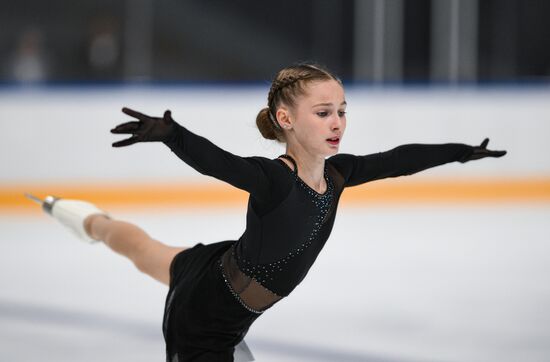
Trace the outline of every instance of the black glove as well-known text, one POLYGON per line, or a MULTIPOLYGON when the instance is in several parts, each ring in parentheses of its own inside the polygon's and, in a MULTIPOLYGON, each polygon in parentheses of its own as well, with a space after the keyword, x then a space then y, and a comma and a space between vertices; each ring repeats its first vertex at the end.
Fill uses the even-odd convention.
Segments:
POLYGON ((504 151, 493 151, 486 149, 486 147, 489 141, 489 138, 485 138, 485 140, 478 146, 474 146, 472 151, 460 159, 459 162, 464 163, 469 161, 478 159, 486 157, 502 157, 508 152, 504 151))
POLYGON ((122 112, 139 120, 140 121, 133 121, 121 124, 110 130, 113 134, 132 134, 132 137, 116 142, 111 145, 114 147, 119 147, 131 145, 138 142, 163 142, 168 140, 175 128, 176 123, 171 116, 171 111, 167 110, 162 118, 156 117, 151 117, 125 107, 123 107, 122 112))

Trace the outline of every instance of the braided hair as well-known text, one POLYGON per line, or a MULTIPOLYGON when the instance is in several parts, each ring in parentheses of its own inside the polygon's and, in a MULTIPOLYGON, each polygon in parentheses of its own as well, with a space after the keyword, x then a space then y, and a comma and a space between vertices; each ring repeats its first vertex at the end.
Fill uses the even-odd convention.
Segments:
POLYGON ((281 69, 272 82, 268 95, 268 100, 267 107, 263 108, 258 114, 256 120, 257 127, 264 138, 284 142, 285 138, 284 133, 276 118, 276 114, 277 108, 283 104, 290 107, 294 106, 297 97, 305 93, 305 85, 311 81, 335 80, 341 84, 341 81, 334 75, 327 70, 318 65, 307 63, 301 63, 281 69))

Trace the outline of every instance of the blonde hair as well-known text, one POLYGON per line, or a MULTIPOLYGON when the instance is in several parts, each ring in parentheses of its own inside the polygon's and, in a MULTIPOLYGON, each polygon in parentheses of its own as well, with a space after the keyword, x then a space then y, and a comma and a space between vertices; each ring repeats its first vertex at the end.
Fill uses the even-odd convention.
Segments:
POLYGON ((276 116, 277 109, 282 103, 290 107, 294 106, 297 98, 305 93, 305 86, 309 83, 315 81, 334 80, 341 84, 341 80, 327 70, 318 65, 307 63, 300 63, 300 64, 289 66, 279 71, 273 80, 268 95, 268 102, 267 107, 263 108, 258 114, 256 118, 256 124, 260 132, 265 139, 276 140, 281 143, 285 142, 284 132, 277 121, 276 116))

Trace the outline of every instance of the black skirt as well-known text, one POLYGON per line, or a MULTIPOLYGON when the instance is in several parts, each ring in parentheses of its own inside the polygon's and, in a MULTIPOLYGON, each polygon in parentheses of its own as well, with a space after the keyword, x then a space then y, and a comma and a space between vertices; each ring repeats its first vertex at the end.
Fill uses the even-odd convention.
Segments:
POLYGON ((176 255, 170 266, 170 286, 166 301, 163 324, 163 332, 166 344, 167 361, 233 361, 234 347, 242 341, 253 321, 260 315, 246 309, 235 297, 225 283, 220 267, 220 256, 236 241, 228 240, 205 245, 200 243, 191 248, 185 250, 176 255))

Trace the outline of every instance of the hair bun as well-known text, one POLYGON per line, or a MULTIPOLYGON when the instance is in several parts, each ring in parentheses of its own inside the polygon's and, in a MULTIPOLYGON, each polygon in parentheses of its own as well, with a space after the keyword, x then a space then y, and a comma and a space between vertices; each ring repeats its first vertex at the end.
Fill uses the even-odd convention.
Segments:
POLYGON ((261 133, 264 138, 271 140, 279 140, 275 127, 273 123, 270 118, 270 112, 268 107, 265 107, 259 112, 256 118, 256 124, 261 133))

